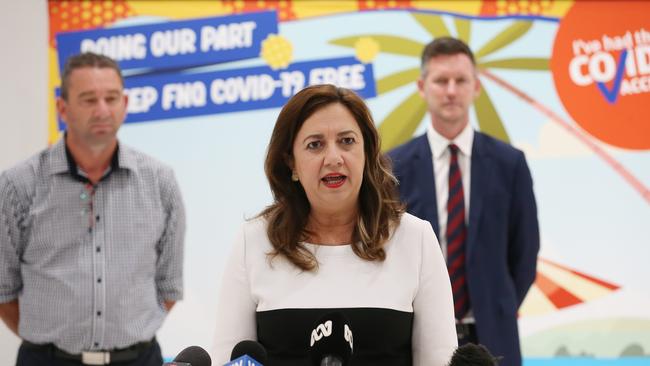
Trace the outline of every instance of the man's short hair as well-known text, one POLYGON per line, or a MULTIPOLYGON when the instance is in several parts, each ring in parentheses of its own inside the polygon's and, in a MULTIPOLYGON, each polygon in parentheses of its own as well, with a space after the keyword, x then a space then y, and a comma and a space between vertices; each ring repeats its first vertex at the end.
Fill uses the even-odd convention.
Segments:
POLYGON ((423 76, 427 72, 426 68, 430 59, 443 55, 449 55, 464 54, 468 56, 474 66, 475 62, 474 54, 466 43, 459 39, 451 37, 439 37, 429 43, 424 47, 421 58, 421 72, 423 76))
POLYGON ((115 71, 119 77, 122 87, 124 86, 124 82, 121 70, 118 64, 112 59, 106 56, 88 52, 69 57, 66 61, 61 77, 61 82, 60 95, 63 100, 67 100, 68 96, 69 83, 69 79, 72 72, 77 69, 89 67, 102 68, 109 68, 115 70, 115 71))

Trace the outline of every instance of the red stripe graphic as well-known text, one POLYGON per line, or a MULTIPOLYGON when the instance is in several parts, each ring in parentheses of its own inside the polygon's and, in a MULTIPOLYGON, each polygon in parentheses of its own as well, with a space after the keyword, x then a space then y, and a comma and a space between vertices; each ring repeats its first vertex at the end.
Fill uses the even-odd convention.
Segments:
POLYGON ((556 308, 562 308, 582 303, 582 301, 574 295, 558 285, 546 276, 539 272, 538 271, 536 280, 536 284, 552 303, 556 308))
POLYGON ((539 258, 539 262, 540 261, 546 264, 563 270, 569 272, 578 276, 586 279, 599 285, 611 290, 616 290, 620 288, 620 286, 615 285, 596 278, 588 275, 571 269, 543 258, 539 258))

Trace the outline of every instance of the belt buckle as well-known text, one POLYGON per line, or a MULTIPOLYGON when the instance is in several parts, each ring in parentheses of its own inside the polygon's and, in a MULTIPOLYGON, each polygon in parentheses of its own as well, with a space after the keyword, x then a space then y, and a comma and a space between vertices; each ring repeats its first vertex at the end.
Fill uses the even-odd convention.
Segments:
POLYGON ((82 352, 81 356, 81 360, 83 364, 88 365, 106 365, 110 364, 110 352, 82 352))

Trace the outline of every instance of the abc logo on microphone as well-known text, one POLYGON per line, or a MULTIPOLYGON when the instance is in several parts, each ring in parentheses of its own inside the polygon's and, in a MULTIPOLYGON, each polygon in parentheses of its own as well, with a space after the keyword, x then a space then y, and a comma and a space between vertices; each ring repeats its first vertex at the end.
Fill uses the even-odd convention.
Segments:
POLYGON ((320 366, 326 365, 330 366, 346 366, 353 352, 354 347, 353 342, 353 334, 351 329, 349 320, 340 312, 332 312, 322 317, 315 325, 310 335, 310 347, 309 351, 313 366, 320 366))

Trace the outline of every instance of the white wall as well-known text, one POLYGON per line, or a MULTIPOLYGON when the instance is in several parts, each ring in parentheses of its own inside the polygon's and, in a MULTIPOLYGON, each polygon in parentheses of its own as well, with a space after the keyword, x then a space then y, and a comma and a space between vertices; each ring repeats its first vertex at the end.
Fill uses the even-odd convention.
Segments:
POLYGON ((47 6, 45 0, 14 1, 10 0, 0 0, 0 40, 3 50, 0 60, 0 79, 2 83, 0 90, 0 103, 2 114, 0 121, 0 171, 28 157, 47 145, 47 98, 48 62, 47 58, 48 36, 47 6))
MULTIPOLYGON (((0 118, 0 172, 35 153, 47 145, 47 105, 48 101, 47 80, 48 59, 47 61, 48 24, 46 0, 32 0, 24 1, 0 0, 0 43, 3 49, 0 59, 0 110, 2 114, 0 118)), ((7 365, 13 364, 16 356, 19 340, 3 323, 0 327, 0 363, 7 365)))

